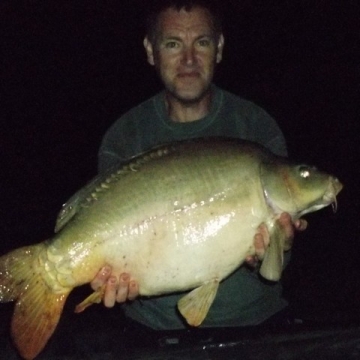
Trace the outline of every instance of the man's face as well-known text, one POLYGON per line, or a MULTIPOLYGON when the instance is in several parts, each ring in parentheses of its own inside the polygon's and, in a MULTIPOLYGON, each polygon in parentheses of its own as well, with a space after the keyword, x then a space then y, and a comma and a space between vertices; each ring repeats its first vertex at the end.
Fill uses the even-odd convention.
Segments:
POLYGON ((199 101, 207 94, 212 80, 215 64, 221 61, 224 40, 222 35, 217 37, 214 31, 210 16, 206 10, 201 8, 193 8, 189 13, 184 10, 178 11, 175 9, 170 8, 160 14, 154 43, 150 43, 146 37, 144 43, 147 53, 149 63, 155 66, 164 85, 169 94, 181 102, 192 103, 199 101))

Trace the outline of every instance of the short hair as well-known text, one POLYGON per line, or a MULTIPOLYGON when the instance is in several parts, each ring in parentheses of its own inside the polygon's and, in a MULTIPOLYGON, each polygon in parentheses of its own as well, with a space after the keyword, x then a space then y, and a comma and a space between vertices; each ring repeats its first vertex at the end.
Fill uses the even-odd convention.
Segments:
POLYGON ((205 9, 209 12, 213 24, 214 30, 216 35, 219 36, 222 32, 223 13, 222 8, 218 0, 153 0, 149 5, 147 18, 146 21, 146 36, 148 37, 149 41, 153 43, 155 40, 156 34, 159 15, 164 11, 171 8, 180 11, 182 8, 186 11, 191 11, 193 8, 198 7, 205 9))

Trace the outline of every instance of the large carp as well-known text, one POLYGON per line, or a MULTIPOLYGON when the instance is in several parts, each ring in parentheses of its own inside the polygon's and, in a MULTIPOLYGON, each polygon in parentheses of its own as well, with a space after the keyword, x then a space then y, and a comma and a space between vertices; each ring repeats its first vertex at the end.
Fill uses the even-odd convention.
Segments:
MULTIPOLYGON (((280 212, 288 212, 295 219, 309 212, 318 210, 336 201, 336 196, 343 186, 336 178, 309 166, 293 164, 252 143, 235 140, 210 139, 201 141, 187 141, 160 147, 138 157, 120 169, 96 178, 72 197, 64 206, 57 220, 56 233, 52 239, 38 244, 17 249, 0 258, 0 302, 16 301, 12 324, 12 337, 21 355, 26 359, 33 359, 43 348, 56 327, 66 299, 73 288, 91 281, 103 265, 109 264, 117 275, 127 271, 138 282, 140 295, 149 296, 194 289, 179 301, 178 308, 189 324, 197 326, 203 321, 215 296, 220 282, 239 267, 247 256, 254 254, 253 238, 260 223, 266 223, 270 233, 270 242, 260 272, 266 279, 279 280, 281 273, 285 236, 275 221, 280 212)), ((100 290, 79 306, 80 310, 102 297, 100 290)))

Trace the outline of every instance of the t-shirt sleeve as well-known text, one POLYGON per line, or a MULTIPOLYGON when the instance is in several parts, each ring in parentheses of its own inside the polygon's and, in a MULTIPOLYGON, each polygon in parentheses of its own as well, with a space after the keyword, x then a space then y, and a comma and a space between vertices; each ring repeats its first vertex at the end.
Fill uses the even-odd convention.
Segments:
POLYGON ((130 114, 126 114, 119 118, 108 130, 103 138, 98 154, 98 169, 100 173, 116 165, 121 165, 128 161, 131 157, 139 151, 138 136, 136 129, 137 127, 137 123, 130 114))

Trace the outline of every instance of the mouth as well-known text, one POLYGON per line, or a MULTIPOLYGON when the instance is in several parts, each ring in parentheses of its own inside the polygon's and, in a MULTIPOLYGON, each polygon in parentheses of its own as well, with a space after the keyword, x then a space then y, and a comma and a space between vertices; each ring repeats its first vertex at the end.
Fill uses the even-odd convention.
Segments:
POLYGON ((330 180, 329 185, 323 197, 324 203, 329 204, 331 204, 332 209, 335 214, 336 212, 338 207, 336 195, 342 190, 343 186, 339 180, 337 178, 331 177, 330 180))
POLYGON ((182 72, 178 73, 177 77, 181 79, 192 78, 198 78, 200 76, 199 72, 193 71, 191 72, 182 72))

